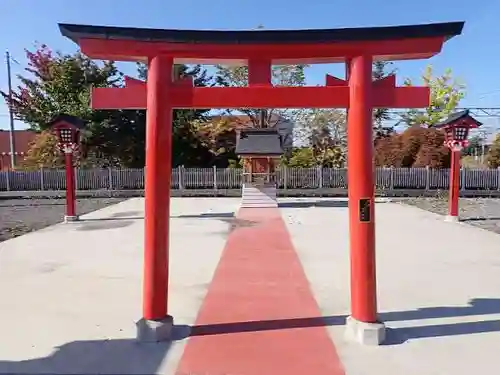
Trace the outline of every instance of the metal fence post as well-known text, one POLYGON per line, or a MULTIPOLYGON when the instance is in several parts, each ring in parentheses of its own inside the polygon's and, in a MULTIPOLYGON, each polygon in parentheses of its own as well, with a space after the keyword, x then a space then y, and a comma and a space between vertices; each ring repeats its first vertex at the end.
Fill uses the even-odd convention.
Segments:
POLYGON ((184 168, 182 165, 177 167, 178 173, 178 187, 179 191, 182 191, 183 189, 183 172, 184 168))
POLYGON ((394 188, 394 168, 392 165, 390 168, 390 182, 389 187, 392 191, 394 188))
POLYGON ((287 166, 283 166, 283 189, 286 190, 287 190, 288 184, 287 180, 288 178, 288 168, 287 166))
POLYGON ((318 166, 317 168, 318 178, 318 188, 322 189, 323 187, 323 179, 322 166, 318 166))
POLYGON ((216 192, 217 190, 217 168, 214 164, 213 169, 213 188, 216 192))
POLYGON ((425 190, 428 191, 430 190, 430 170, 429 166, 426 166, 426 173, 425 186, 425 190))
POLYGON ((75 178, 75 190, 78 191, 79 189, 79 183, 78 172, 79 168, 74 166, 73 171, 75 178))
POLYGON ((109 190, 113 190, 113 185, 112 172, 112 168, 110 167, 108 167, 108 188, 109 190))
POLYGON ((10 191, 11 190, 10 183, 10 170, 7 170, 5 174, 6 178, 6 187, 7 191, 10 191))
POLYGON ((44 188, 44 184, 45 186, 44 179, 44 168, 42 167, 41 166, 39 171, 40 175, 40 188, 43 192, 44 188))
POLYGON ((461 185, 460 190, 462 191, 466 190, 466 177, 467 179, 466 169, 461 167, 460 170, 460 181, 461 185))
POLYGON ((499 190, 500 192, 500 167, 498 167, 497 170, 497 190, 499 190))

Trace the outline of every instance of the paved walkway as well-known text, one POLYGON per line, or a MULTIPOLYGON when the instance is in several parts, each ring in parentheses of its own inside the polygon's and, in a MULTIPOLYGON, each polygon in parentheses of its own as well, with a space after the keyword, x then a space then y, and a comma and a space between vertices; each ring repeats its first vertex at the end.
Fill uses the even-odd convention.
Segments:
POLYGON ((382 320, 390 327, 388 344, 378 347, 365 347, 344 341, 342 337, 344 320, 349 311, 349 275, 346 201, 340 200, 284 199, 280 210, 263 210, 257 215, 242 210, 233 218, 240 200, 228 198, 172 199, 170 312, 176 320, 175 341, 170 344, 136 344, 134 321, 140 318, 143 227, 143 200, 138 198, 86 215, 81 223, 54 226, 0 244, 0 373, 147 374, 197 375, 338 374, 358 375, 371 374, 445 374, 496 373, 500 365, 500 236, 474 227, 444 222, 439 216, 411 207, 390 203, 376 205, 379 302, 382 320))

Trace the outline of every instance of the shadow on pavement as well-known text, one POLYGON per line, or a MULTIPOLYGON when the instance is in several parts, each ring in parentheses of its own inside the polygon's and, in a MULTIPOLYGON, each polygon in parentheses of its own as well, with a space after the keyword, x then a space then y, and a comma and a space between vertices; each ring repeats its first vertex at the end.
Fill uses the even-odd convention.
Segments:
POLYGON ((348 200, 318 200, 316 201, 291 201, 279 202, 278 205, 279 208, 296 208, 325 207, 331 207, 344 208, 348 207, 348 200))
POLYGON ((234 218, 235 214, 234 212, 217 212, 211 213, 192 214, 180 215, 175 216, 171 216, 171 218, 191 218, 210 219, 221 219, 234 218))
POLYGON ((234 212, 215 212, 213 213, 205 213, 197 214, 172 216, 171 218, 186 219, 211 219, 218 220, 228 225, 228 228, 226 232, 219 234, 226 236, 230 233, 239 228, 245 228, 252 227, 258 224, 258 222, 251 220, 243 219, 236 217, 234 212))
POLYGON ((169 343, 138 344, 135 340, 129 339, 117 340, 75 341, 59 346, 52 355, 46 357, 21 361, 6 361, 0 360, 0 374, 111 374, 138 374, 143 375, 156 373, 167 353, 170 347, 169 343))
MULTIPOLYGON (((191 326, 189 336, 197 336, 263 331, 300 328, 344 325, 347 316, 340 315, 338 316, 330 316, 260 321, 231 322, 231 323, 191 326)), ((393 329, 388 328, 386 345, 400 344, 413 339, 460 335, 500 331, 500 320, 482 321, 406 327, 393 329)), ((393 321, 404 321, 471 316, 477 315, 482 316, 490 314, 500 314, 500 299, 472 299, 468 306, 454 307, 439 307, 423 308, 415 310, 388 312, 379 314, 380 320, 387 323, 393 321)))
MULTIPOLYGON (((424 325, 391 329, 388 329, 386 345, 393 345, 400 344, 413 339, 437 337, 462 335, 491 332, 500 332, 500 320, 478 320, 478 321, 428 325, 424 325)), ((494 314, 500 314, 500 299, 477 298, 471 300, 467 306, 453 307, 448 306, 423 308, 416 310, 396 312, 389 312, 380 314, 381 320, 385 322, 396 321, 407 321, 425 319, 446 318, 476 316, 482 316, 494 314)))
POLYGON ((472 218, 465 218, 460 220, 460 221, 465 222, 470 222, 483 221, 487 221, 492 220, 490 221, 496 220, 500 220, 500 217, 474 217, 472 218))
POLYGON ((132 225, 134 222, 129 219, 128 220, 124 219, 118 219, 121 221, 112 221, 106 220, 102 221, 102 219, 93 220, 83 220, 69 224, 74 226, 77 231, 93 231, 113 229, 122 228, 132 225))
MULTIPOLYGON (((60 346, 52 355, 42 358, 19 361, 0 361, 0 374, 124 374, 152 374, 156 373, 170 349, 171 343, 140 344, 131 339, 115 340, 76 341, 60 346)), ((174 327, 173 340, 178 341, 189 337, 225 334, 315 327, 338 326, 344 325, 346 316, 330 316, 258 321, 246 321, 192 326, 180 325, 174 327)), ((479 321, 419 326, 389 329, 385 345, 396 345, 414 339, 462 335, 500 331, 500 320, 479 321)), ((455 317, 495 314, 500 313, 500 299, 472 299, 466 307, 435 307, 406 311, 380 313, 381 320, 386 322, 455 317)))
POLYGON ((80 219, 79 222, 90 222, 111 221, 118 221, 123 220, 127 221, 136 220, 143 220, 144 218, 143 213, 139 211, 123 211, 121 212, 117 212, 113 214, 108 217, 98 218, 90 218, 80 219))
POLYGON ((72 224, 75 225, 75 229, 79 231, 93 231, 110 229, 121 228, 129 226, 133 224, 137 220, 144 220, 144 216, 141 216, 141 212, 137 211, 124 211, 122 212, 118 212, 113 214, 108 217, 98 218, 83 218, 72 224))
POLYGON ((33 203, 33 202, 29 200, 26 202, 11 204, 0 204, 0 207, 40 207, 61 206, 65 206, 66 204, 65 202, 61 203, 57 202, 53 203, 33 203))
POLYGON ((93 222, 112 221, 125 221, 140 220, 144 220, 144 217, 139 216, 135 216, 133 217, 114 217, 94 218, 88 218, 80 219, 77 223, 93 222))

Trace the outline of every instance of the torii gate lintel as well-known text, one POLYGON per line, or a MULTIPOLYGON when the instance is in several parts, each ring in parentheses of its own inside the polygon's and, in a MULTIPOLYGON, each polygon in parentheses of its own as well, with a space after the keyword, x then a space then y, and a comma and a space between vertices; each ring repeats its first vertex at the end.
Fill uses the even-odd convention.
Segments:
MULTIPOLYGON (((325 86, 285 87, 272 86, 268 78, 260 79, 261 75, 266 75, 267 70, 253 72, 249 71, 249 87, 194 87, 192 77, 184 77, 180 80, 174 81, 171 88, 171 104, 173 108, 210 108, 214 109, 237 108, 348 108, 350 102, 349 83, 345 80, 327 74, 325 86)), ((372 104, 374 108, 420 108, 428 106, 430 92, 428 87, 409 86, 397 87, 395 75, 391 75, 373 82, 373 97, 372 104)), ((147 86, 146 82, 130 77, 125 77, 125 88, 92 88, 92 108, 96 110, 109 109, 147 109, 147 86)))

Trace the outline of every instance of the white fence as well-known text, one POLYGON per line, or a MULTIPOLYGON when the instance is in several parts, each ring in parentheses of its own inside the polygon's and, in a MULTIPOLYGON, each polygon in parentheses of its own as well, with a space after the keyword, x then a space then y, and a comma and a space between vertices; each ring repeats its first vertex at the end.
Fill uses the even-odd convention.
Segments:
MULTIPOLYGON (((447 189, 449 181, 449 170, 445 169, 413 168, 376 168, 376 188, 389 190, 406 189, 432 190, 447 189)), ((242 180, 242 170, 230 168, 226 169, 208 168, 186 168, 181 167, 172 169, 172 189, 212 189, 217 190, 240 189, 242 180)), ((278 188, 283 189, 346 189, 348 184, 347 177, 347 169, 319 168, 282 168, 277 171, 278 188)), ((144 190, 144 169, 76 169, 76 182, 78 190, 144 190)), ((42 169, 37 171, 6 171, 0 172, 0 191, 56 191, 65 189, 65 171, 61 170, 42 169)), ((461 169, 461 190, 495 190, 500 191, 500 169, 461 169)))

